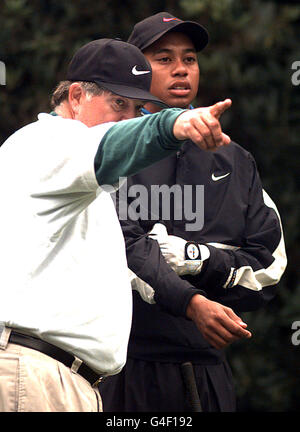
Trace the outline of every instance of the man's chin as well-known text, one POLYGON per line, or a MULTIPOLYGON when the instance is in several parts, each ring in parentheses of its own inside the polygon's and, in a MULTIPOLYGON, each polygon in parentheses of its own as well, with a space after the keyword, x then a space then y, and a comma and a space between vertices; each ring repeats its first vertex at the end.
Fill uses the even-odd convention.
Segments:
POLYGON ((185 98, 181 98, 175 97, 177 98, 171 98, 170 97, 169 102, 166 102, 169 106, 179 108, 185 109, 189 108, 190 105, 192 101, 189 99, 185 98))

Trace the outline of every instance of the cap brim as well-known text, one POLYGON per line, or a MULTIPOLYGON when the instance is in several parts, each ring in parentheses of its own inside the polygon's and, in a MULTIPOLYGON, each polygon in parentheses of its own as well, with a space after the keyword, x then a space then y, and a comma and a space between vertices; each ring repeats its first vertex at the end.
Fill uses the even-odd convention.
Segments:
POLYGON ((181 32, 189 36, 193 43, 195 47, 196 51, 200 51, 204 49, 208 43, 209 39, 208 33, 204 27, 197 23, 192 21, 184 21, 177 24, 157 34, 143 45, 143 47, 139 47, 142 51, 151 45, 159 39, 164 35, 169 32, 181 32))
POLYGON ((136 99, 148 102, 151 102, 163 108, 168 108, 168 105, 163 102, 159 99, 150 93, 142 89, 117 84, 101 82, 97 82, 97 84, 118 95, 121 96, 132 99, 136 99))

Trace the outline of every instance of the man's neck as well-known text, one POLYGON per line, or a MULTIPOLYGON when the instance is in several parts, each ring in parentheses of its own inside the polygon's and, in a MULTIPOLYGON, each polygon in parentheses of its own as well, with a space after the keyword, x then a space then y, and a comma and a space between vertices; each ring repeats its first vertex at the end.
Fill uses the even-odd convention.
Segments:
POLYGON ((71 114, 71 112, 69 108, 69 104, 66 102, 62 102, 61 104, 55 107, 54 112, 58 115, 64 118, 72 119, 73 118, 71 114))
MULTIPOLYGON (((144 108, 148 111, 153 114, 154 113, 159 112, 164 108, 162 108, 155 104, 149 102, 144 105, 144 108)), ((190 105, 185 108, 180 107, 180 108, 185 109, 193 109, 193 107, 194 106, 190 105)), ((177 108, 175 107, 174 107, 172 108, 177 108)))

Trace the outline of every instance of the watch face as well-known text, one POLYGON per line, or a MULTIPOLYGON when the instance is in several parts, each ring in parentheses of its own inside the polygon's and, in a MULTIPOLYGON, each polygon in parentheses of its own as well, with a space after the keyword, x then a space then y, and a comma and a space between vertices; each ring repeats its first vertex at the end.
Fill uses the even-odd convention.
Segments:
POLYGON ((198 246, 195 244, 190 243, 190 244, 187 245, 186 250, 186 254, 187 258, 191 260, 195 260, 200 259, 200 252, 198 246))

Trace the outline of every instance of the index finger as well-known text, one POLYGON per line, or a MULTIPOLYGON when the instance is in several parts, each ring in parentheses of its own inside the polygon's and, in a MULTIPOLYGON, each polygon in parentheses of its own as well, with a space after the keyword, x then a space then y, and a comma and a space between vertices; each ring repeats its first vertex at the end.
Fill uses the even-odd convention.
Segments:
POLYGON ((225 99, 224 101, 220 102, 218 102, 210 107, 209 108, 210 113, 218 119, 219 119, 222 114, 232 105, 232 103, 231 99, 225 99))
POLYGON ((227 316, 239 327, 236 327, 233 331, 243 335, 245 337, 249 337, 251 336, 251 332, 247 330, 246 331, 247 325, 244 321, 243 323, 242 319, 230 308, 226 308, 226 311, 225 309, 227 316))

